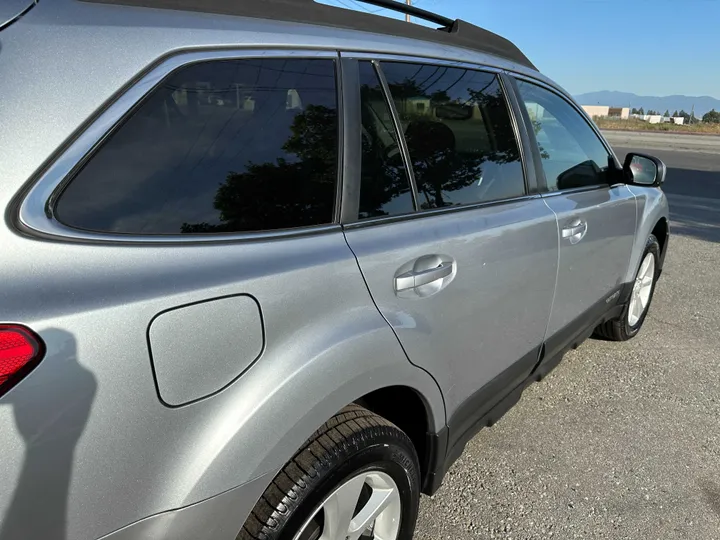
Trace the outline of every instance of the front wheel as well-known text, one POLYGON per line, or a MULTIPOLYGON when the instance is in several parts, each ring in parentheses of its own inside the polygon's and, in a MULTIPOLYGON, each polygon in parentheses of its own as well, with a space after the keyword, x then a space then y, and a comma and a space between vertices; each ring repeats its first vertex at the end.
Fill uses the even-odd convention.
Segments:
POLYGON ((239 540, 411 540, 414 531, 419 502, 419 468, 417 455, 412 443, 401 430, 386 420, 357 405, 347 407, 322 426, 275 478, 256 505, 238 536, 239 540))
POLYGON ((606 322, 596 327, 594 336, 613 341, 626 341, 637 335, 641 328, 647 315, 652 299, 659 272, 660 248, 657 238, 653 235, 649 235, 634 282, 630 298, 619 317, 606 322))

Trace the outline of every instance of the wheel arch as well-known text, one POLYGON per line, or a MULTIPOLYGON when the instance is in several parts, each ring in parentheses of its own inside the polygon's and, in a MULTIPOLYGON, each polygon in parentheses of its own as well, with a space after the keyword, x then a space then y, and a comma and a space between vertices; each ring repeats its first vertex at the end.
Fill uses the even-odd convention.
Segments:
POLYGON ((661 217, 654 226, 652 233, 657 239, 660 246, 660 259, 658 262, 659 270, 662 270, 669 239, 669 226, 667 218, 661 217))
POLYGON ((190 442, 194 444, 204 441, 187 461, 175 463, 174 470, 188 483, 187 504, 208 496, 208 488, 216 493, 267 474, 268 484, 318 428, 350 403, 361 403, 406 431, 426 460, 430 446, 422 443, 422 438, 443 431, 446 422, 444 402, 438 385, 428 373, 409 362, 391 329, 373 306, 373 310, 363 309, 333 321, 333 327, 320 335, 317 328, 304 332, 312 332, 313 350, 302 350, 303 360, 298 362, 298 344, 304 340, 296 334, 280 357, 261 359, 242 379, 213 399, 225 402, 215 407, 214 419, 193 433, 190 442))
POLYGON ((432 486, 433 476, 436 470, 438 461, 444 457, 446 446, 446 428, 430 428, 434 423, 432 419, 432 411, 426 400, 416 389, 406 386, 387 386, 371 392, 354 402, 391 422, 407 434, 416 450, 421 468, 421 484, 423 492, 428 494, 434 490, 432 486))
POLYGON ((624 283, 631 283, 634 279, 640 264, 642 255, 649 235, 658 233, 662 235, 663 239, 658 238, 661 248, 661 255, 659 263, 661 270, 666 255, 670 236, 669 223, 669 208, 667 199, 662 189, 636 186, 626 186, 636 196, 637 212, 638 216, 636 230, 636 236, 632 253, 627 269, 627 273, 624 279, 624 283))

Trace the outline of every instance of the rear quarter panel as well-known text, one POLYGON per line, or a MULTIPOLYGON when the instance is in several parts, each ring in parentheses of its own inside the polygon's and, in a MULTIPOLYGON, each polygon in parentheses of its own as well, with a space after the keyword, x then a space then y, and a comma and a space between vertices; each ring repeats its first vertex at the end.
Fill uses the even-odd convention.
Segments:
MULTIPOLYGON (((49 242, 20 237, 2 229, 4 261, 0 269, 0 281, 14 285, 0 289, 0 320, 24 323, 36 330, 47 344, 48 355, 32 374, 0 400, 0 514, 6 538, 55 538, 58 530, 74 540, 93 539, 148 516, 193 504, 268 474, 267 482, 322 423, 350 402, 375 389, 395 385, 412 387, 425 399, 432 429, 445 423, 443 400, 433 378, 409 363, 388 325, 375 308, 341 232, 264 244, 230 244, 222 246, 101 246, 49 242), (268 341, 263 355, 242 377, 214 396, 177 408, 164 407, 157 394, 148 351, 147 328, 154 315, 170 307, 243 292, 252 294, 263 308, 268 341)), ((238 531, 249 508, 236 508, 238 531)), ((189 368, 178 361, 177 370, 189 368)))

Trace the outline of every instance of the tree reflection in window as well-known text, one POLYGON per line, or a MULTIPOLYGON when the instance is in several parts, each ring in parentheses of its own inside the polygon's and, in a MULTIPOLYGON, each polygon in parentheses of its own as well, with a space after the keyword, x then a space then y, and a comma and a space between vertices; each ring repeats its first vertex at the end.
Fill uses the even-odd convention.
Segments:
POLYGON ((260 58, 201 62, 179 69, 162 82, 102 145, 64 190, 54 210, 56 218, 68 225, 86 230, 136 234, 221 233, 283 229, 333 223, 338 167, 338 130, 335 62, 331 59, 304 59, 260 58))
POLYGON ((414 209, 411 190, 391 112, 374 67, 370 62, 360 62, 359 66, 361 89, 361 125, 362 147, 360 197, 358 219, 413 213, 414 209))
POLYGON ((213 225, 206 223, 182 224, 182 233, 212 233, 290 228, 326 223, 332 220, 335 187, 337 179, 337 110, 317 105, 308 105, 304 112, 296 115, 290 128, 292 133, 282 148, 284 152, 295 155, 298 161, 291 161, 286 158, 277 158, 275 163, 269 162, 257 164, 249 161, 244 173, 230 172, 225 181, 218 189, 214 201, 214 207, 218 210, 221 224, 213 225))
POLYGON ((404 63, 389 62, 381 64, 404 129, 419 195, 421 209, 426 209, 502 199, 522 195, 525 191, 524 180, 518 147, 506 103, 499 83, 495 75, 473 70, 404 63))

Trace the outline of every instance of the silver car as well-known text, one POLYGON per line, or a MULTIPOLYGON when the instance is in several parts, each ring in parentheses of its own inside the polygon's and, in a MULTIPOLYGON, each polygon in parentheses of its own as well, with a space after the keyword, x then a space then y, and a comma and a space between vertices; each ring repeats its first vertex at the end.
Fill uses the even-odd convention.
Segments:
POLYGON ((421 493, 433 494, 469 439, 504 415, 531 382, 541 380, 569 350, 590 336, 619 341, 634 337, 643 325, 668 246, 668 204, 661 189, 666 167, 650 155, 629 154, 620 162, 599 131, 568 94, 539 72, 513 43, 472 25, 388 0, 367 0, 428 20, 439 29, 301 0, 11 0, 0 5, 0 230, 0 536, 1 540, 411 539, 421 493))

